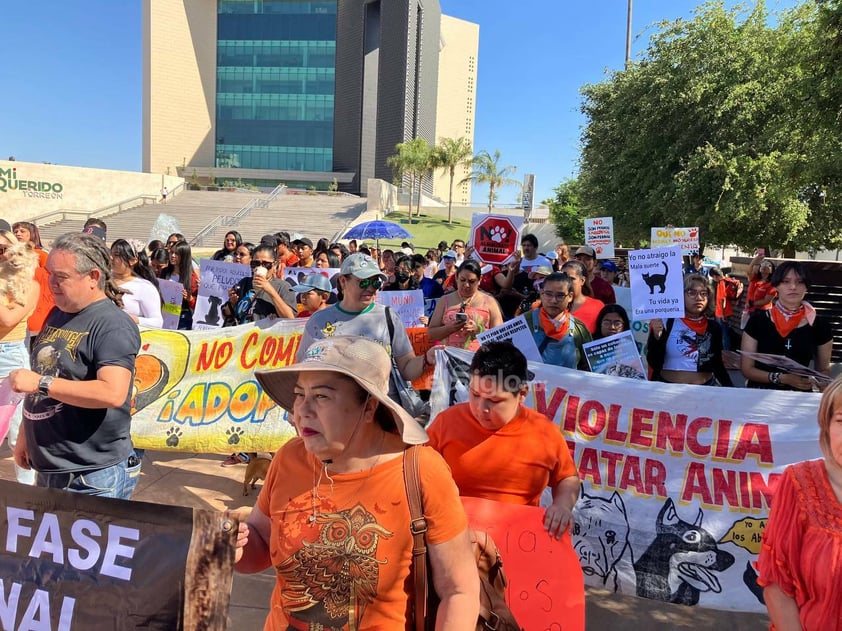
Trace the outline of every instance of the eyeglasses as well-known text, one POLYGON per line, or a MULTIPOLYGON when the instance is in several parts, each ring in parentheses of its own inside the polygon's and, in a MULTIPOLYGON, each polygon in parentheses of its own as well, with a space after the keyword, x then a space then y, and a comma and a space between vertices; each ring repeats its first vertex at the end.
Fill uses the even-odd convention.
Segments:
POLYGON ((359 285, 360 289, 366 289, 370 287, 375 290, 379 290, 383 285, 382 279, 378 278, 369 278, 365 279, 359 280, 359 285))
POLYGON ((553 300, 560 301, 565 298, 570 296, 572 292, 563 293, 559 293, 543 291, 542 290, 541 295, 549 300, 553 300))
POLYGON ((602 327, 611 329, 618 328, 622 328, 625 323, 621 320, 615 320, 606 318, 602 320, 601 325, 602 327))
POLYGON ((256 269, 257 267, 261 266, 268 270, 270 270, 275 266, 275 262, 265 261, 250 261, 250 265, 252 269, 256 269))
POLYGON ((709 298, 709 294, 708 290, 696 290, 688 289, 684 292, 687 297, 709 298))

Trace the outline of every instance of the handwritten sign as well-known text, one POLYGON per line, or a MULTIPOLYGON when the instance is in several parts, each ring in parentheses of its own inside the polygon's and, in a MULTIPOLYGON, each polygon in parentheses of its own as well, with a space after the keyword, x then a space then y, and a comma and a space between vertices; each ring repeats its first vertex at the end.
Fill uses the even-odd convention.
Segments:
POLYGON ((583 350, 592 373, 639 379, 646 379, 646 373, 632 331, 625 331, 605 338, 583 344, 583 350))
POLYGON ((163 279, 159 279, 159 287, 163 302, 162 307, 163 324, 162 328, 172 330, 177 330, 180 316, 183 299, 182 293, 183 285, 179 282, 163 279))
POLYGON ((628 263, 631 287, 632 312, 628 314, 636 320, 658 318, 684 317, 684 311, 682 264, 680 246, 674 246, 667 248, 629 251, 628 263))
POLYGON ((650 247, 654 249, 657 248, 666 248, 675 245, 680 246, 682 254, 687 255, 693 252, 699 251, 700 245, 699 237, 700 232, 698 227, 652 227, 650 233, 650 247))
POLYGON ((528 361, 533 361, 542 362, 543 360, 535 342, 534 338, 527 324, 523 315, 521 315, 500 325, 477 334, 476 337, 483 344, 490 341, 509 341, 524 354, 528 361))
POLYGON ((573 547, 569 530, 560 540, 550 537, 543 527, 544 508, 509 504, 477 498, 463 497, 462 501, 471 527, 489 533, 499 549, 508 581, 507 602, 520 627, 531 630, 556 629, 567 631, 585 631, 585 609, 584 578, 578 557, 573 547))
POLYGON ((377 293, 376 298, 376 302, 389 307, 396 312, 405 328, 411 328, 423 326, 420 318, 425 314, 423 291, 419 289, 418 290, 400 291, 382 291, 377 293))
POLYGON ((615 257, 614 246, 613 217, 603 217, 601 218, 587 218, 584 220, 585 238, 585 243, 593 248, 596 254, 596 259, 609 259, 615 257))
POLYGON ((203 330, 219 328, 223 325, 223 317, 221 311, 222 305, 229 300, 228 291, 243 278, 251 275, 251 271, 248 265, 230 263, 205 259, 200 262, 200 281, 193 321, 193 330, 203 330))

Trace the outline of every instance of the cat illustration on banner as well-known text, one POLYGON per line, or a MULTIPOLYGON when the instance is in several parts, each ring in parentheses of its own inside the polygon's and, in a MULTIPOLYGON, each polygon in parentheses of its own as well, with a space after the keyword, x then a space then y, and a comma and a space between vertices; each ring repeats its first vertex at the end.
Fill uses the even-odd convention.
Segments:
POLYGON ((655 287, 659 287, 660 289, 659 293, 665 293, 667 275, 668 277, 669 267, 665 260, 661 261, 664 266, 664 274, 655 274, 643 273, 642 278, 645 283, 649 287, 650 295, 654 294, 655 287))

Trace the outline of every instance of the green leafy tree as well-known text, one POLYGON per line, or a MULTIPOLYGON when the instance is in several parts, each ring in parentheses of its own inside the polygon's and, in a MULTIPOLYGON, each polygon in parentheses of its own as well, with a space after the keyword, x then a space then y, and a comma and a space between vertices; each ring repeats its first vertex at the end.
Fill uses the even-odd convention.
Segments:
POLYGON ((555 198, 543 201, 549 208, 550 218, 556 229, 556 234, 568 243, 584 243, 584 216, 580 205, 578 180, 569 179, 564 181, 554 189, 555 198))
POLYGON ((472 161, 472 148, 470 143, 465 137, 453 138, 442 137, 432 151, 431 159, 433 168, 445 169, 449 176, 448 217, 448 223, 452 223, 452 204, 453 186, 457 167, 470 165, 472 161))
POLYGON ((413 197, 417 183, 418 191, 417 214, 420 214, 420 208, 421 188, 423 177, 431 171, 431 161, 432 149, 426 140, 419 137, 396 145, 396 153, 387 158, 387 164, 393 171, 396 185, 400 185, 404 178, 409 178, 409 199, 408 218, 412 219, 412 209, 413 197))
MULTIPOLYGON (((840 134, 819 133, 816 108, 808 99, 812 59, 822 50, 826 70, 839 78, 838 58, 827 54, 828 46, 840 47, 837 26, 839 0, 835 0, 824 25, 816 20, 817 4, 809 1, 781 14, 772 27, 763 1, 747 12, 740 7, 727 11, 720 0, 699 7, 693 19, 661 24, 642 59, 598 84, 583 87, 583 111, 588 120, 584 130, 579 194, 587 216, 611 215, 617 229, 629 238, 646 239, 651 225, 700 225, 704 241, 752 248, 761 242, 788 249, 833 244, 839 237, 838 217, 839 203, 832 180, 838 176, 840 134), (837 166, 833 170, 810 165, 819 150, 837 166)), ((828 86, 826 102, 833 102, 833 92, 828 86)))
POLYGON ((474 156, 471 162, 472 172, 463 181, 472 181, 478 184, 489 184, 488 207, 489 214, 497 197, 497 190, 504 186, 511 185, 520 186, 520 182, 510 177, 516 172, 516 166, 500 166, 501 153, 496 149, 493 155, 486 150, 482 150, 474 156))

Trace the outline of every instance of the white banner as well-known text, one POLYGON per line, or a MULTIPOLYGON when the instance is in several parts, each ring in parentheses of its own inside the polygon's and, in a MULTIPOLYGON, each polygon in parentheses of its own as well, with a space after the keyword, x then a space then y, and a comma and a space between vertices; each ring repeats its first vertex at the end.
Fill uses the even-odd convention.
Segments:
POLYGON ((397 291, 381 291, 376 294, 376 302, 389 307, 396 312, 405 328, 413 328, 423 326, 420 319, 425 313, 424 299, 422 290, 397 291))
POLYGON ((584 220, 585 240, 585 244, 592 247, 596 254, 596 259, 610 259, 615 257, 614 246, 613 217, 603 217, 601 218, 587 218, 584 220))
POLYGON ((483 344, 492 341, 509 341, 522 352, 527 359, 531 361, 542 362, 543 360, 532 333, 529 329, 524 316, 521 315, 491 329, 481 332, 476 335, 478 341, 483 344))
POLYGON ((663 248, 678 245, 681 249, 682 255, 688 255, 694 252, 698 252, 700 248, 699 233, 699 227, 677 227, 668 226, 666 227, 652 227, 650 234, 650 248, 663 248))
POLYGON ((653 250, 639 250, 628 252, 628 266, 630 279, 632 310, 628 315, 636 320, 658 318, 684 317, 684 298, 681 254, 677 246, 672 247, 653 250))
MULTIPOLYGON (((575 511, 574 542, 588 585, 653 599, 727 610, 765 612, 752 563, 756 562, 775 484, 787 464, 820 456, 816 419, 820 394, 667 384, 598 375, 529 362, 535 375, 525 405, 545 414, 565 434, 584 487, 575 511)), ((438 352, 432 400, 432 418, 447 406, 467 399, 467 370, 472 353, 448 347, 438 352)))
POLYGON ((646 372, 632 331, 625 331, 601 339, 585 343, 582 345, 587 361, 592 373, 639 379, 646 379, 646 372))
POLYGON ((158 281, 163 303, 162 308, 163 324, 162 328, 172 330, 177 329, 180 316, 183 299, 182 292, 184 288, 182 284, 178 282, 165 279, 159 279, 158 281))

